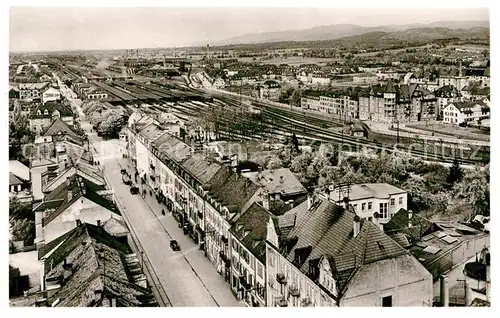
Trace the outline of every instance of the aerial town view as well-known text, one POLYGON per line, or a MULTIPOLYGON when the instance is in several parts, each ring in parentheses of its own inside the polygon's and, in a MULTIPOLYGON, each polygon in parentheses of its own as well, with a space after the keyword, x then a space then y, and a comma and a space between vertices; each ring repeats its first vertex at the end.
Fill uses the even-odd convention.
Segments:
POLYGON ((9 152, 9 307, 490 307, 490 20, 488 8, 414 10, 309 8, 227 8, 11 7, 9 14, 8 114, 9 152))

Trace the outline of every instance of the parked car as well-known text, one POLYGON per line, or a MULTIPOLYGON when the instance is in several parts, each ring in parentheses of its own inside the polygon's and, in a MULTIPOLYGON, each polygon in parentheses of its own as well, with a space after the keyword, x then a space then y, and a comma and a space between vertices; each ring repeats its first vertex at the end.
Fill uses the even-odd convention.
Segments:
POLYGON ((124 184, 128 185, 132 185, 132 181, 128 175, 127 174, 123 174, 122 176, 122 180, 124 184))
POLYGON ((170 246, 172 249, 172 250, 176 251, 180 251, 180 247, 177 241, 175 240, 170 240, 170 246))
POLYGON ((134 195, 139 193, 139 188, 134 186, 133 185, 130 189, 130 193, 134 195))

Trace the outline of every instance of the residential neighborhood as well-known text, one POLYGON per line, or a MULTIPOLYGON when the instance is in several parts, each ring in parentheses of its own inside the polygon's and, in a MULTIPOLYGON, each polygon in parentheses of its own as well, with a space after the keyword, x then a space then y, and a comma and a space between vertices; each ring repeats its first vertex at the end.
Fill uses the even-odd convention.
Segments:
MULTIPOLYGON (((311 19, 311 29, 241 35, 223 41, 181 46, 162 44, 131 49, 129 45, 92 51, 61 47, 62 52, 9 52, 9 307, 333 307, 429 307, 491 307, 490 242, 490 121, 491 117, 489 19, 486 10, 481 21, 438 21, 432 24, 412 25, 390 24, 379 17, 381 31, 375 31, 353 16, 354 24, 321 26, 311 19), (318 33, 318 27, 336 31, 335 36, 318 33)), ((27 8, 11 11, 10 18, 14 22, 30 13, 44 22, 42 9, 27 8)), ((17 24, 9 31, 29 38, 30 33, 17 24)), ((133 29, 142 30, 147 24, 123 21, 133 29)), ((163 8, 156 9, 174 23, 176 18, 163 8)), ((89 14, 75 7, 66 12, 89 14)), ((148 19, 138 11, 137 19, 148 19)), ((149 10, 152 20, 159 14, 149 10)))

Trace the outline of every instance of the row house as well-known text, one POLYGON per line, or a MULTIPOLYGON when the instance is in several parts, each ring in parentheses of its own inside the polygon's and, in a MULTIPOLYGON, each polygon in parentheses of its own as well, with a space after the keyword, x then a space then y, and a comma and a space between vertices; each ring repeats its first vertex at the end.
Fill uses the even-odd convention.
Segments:
POLYGON ((436 119, 437 99, 433 93, 416 84, 403 84, 399 86, 394 86, 390 81, 384 86, 373 86, 370 91, 368 96, 363 96, 359 97, 359 119, 364 120, 369 120, 388 123, 405 122, 415 122, 436 119))
POLYGON ((404 306, 429 306, 432 301, 432 275, 406 250, 384 233, 378 219, 378 213, 374 213, 372 221, 360 218, 348 204, 341 206, 323 196, 311 198, 281 216, 269 219, 267 229, 266 256, 267 306, 291 307, 328 306, 364 306, 381 307, 404 306))
POLYGON ((231 288, 247 306, 256 307, 266 307, 266 277, 265 273, 266 259, 266 245, 267 221, 272 215, 261 205, 257 203, 253 203, 245 212, 230 220, 231 226, 230 230, 231 236, 231 272, 233 278, 231 288))
MULTIPOLYGON (((136 146, 138 171, 145 170, 144 166, 148 161, 152 167, 147 173, 154 182, 152 186, 163 198, 164 202, 184 230, 185 234, 191 236, 205 252, 205 254, 220 274, 232 287, 233 292, 249 306, 265 306, 265 263, 264 256, 265 224, 246 222, 247 218, 255 221, 266 220, 269 212, 263 208, 263 191, 249 179, 242 176, 225 166, 218 163, 212 158, 193 152, 192 148, 168 133, 163 133, 158 137, 148 125, 137 134, 136 146), (255 219, 264 212, 267 217, 255 219), (242 255, 247 261, 239 261, 242 255), (145 151, 150 154, 140 154, 145 151)), ((156 127, 156 132, 161 131, 156 127)))

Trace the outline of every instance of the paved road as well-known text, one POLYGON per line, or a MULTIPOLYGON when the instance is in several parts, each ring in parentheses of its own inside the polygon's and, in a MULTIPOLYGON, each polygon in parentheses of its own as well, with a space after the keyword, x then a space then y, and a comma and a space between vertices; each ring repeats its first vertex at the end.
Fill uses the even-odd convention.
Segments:
MULTIPOLYGON (((145 200, 139 195, 131 195, 128 187, 121 180, 121 169, 126 167, 128 163, 126 159, 122 159, 122 150, 126 149, 124 143, 117 140, 104 141, 94 133, 90 133, 90 124, 82 118, 82 127, 87 133, 99 156, 96 160, 100 161, 109 184, 115 192, 115 197, 129 221, 129 225, 134 230, 164 289, 167 294, 172 306, 209 306, 238 307, 242 305, 230 291, 229 285, 225 283, 214 267, 191 239, 184 235, 171 215, 162 216, 161 211, 162 207, 156 202, 155 198, 148 195, 145 200), (173 252, 169 245, 170 239, 176 239, 181 247, 181 252, 173 252)), ((72 103, 81 112, 80 106, 81 102, 73 99, 72 103)))

